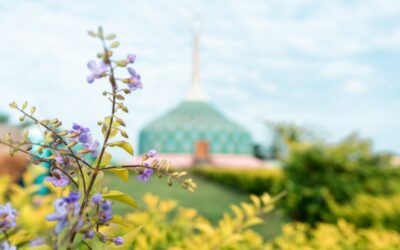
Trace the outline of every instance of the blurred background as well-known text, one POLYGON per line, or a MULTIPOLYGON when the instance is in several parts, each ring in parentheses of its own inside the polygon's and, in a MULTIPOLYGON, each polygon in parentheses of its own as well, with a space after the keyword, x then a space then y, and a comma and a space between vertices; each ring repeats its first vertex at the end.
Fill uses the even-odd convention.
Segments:
MULTIPOLYGON (((91 128, 95 136, 100 137, 97 121, 109 113, 109 104, 101 94, 108 87, 106 81, 97 81, 90 85, 85 82, 89 72, 85 64, 101 50, 101 45, 87 35, 87 31, 102 25, 106 32, 116 33, 121 45, 115 55, 124 58, 127 52, 138 55, 134 67, 141 75, 144 87, 125 100, 130 112, 125 118, 131 140, 138 154, 154 148, 181 168, 201 164, 208 166, 193 168, 199 183, 199 191, 191 196, 176 188, 164 189, 164 183, 135 184, 120 187, 144 193, 149 191, 198 209, 200 213, 215 223, 230 204, 248 200, 247 194, 268 192, 276 194, 283 190, 288 191, 288 196, 270 217, 271 224, 256 229, 264 238, 269 239, 282 234, 282 226, 297 220, 313 226, 320 222, 334 225, 343 219, 359 228, 382 228, 395 231, 400 230, 400 212, 393 204, 400 204, 399 163, 400 133, 396 132, 400 125, 399 109, 400 75, 400 2, 396 0, 328 1, 299 0, 203 1, 42 1, 0 1, 0 63, 0 97, 1 127, 4 132, 17 126, 29 127, 32 135, 38 137, 41 132, 28 124, 19 124, 17 115, 7 108, 11 101, 22 102, 27 100, 36 107, 41 118, 59 118, 67 128, 75 122, 91 128), (354 212, 360 207, 364 207, 363 214, 354 212)), ((117 153, 117 160, 132 161, 123 154, 117 153)))

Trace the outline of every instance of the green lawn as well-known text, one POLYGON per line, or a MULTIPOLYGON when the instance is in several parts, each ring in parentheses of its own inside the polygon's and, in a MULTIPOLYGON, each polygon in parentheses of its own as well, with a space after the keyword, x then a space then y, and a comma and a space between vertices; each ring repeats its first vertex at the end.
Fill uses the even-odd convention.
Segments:
MULTIPOLYGON (((203 216, 215 223, 222 217, 223 212, 229 211, 230 204, 237 204, 243 201, 248 201, 248 195, 233 190, 196 176, 194 178, 198 186, 198 190, 192 193, 182 188, 176 183, 171 187, 167 186, 166 179, 159 179, 153 176, 148 183, 137 182, 133 175, 128 183, 123 182, 115 176, 111 174, 106 178, 108 186, 113 189, 117 189, 130 194, 138 200, 139 206, 144 205, 140 198, 146 193, 151 193, 159 196, 164 199, 172 199, 178 201, 181 206, 186 207, 195 208, 203 216)), ((266 223, 255 228, 264 238, 268 239, 280 233, 281 226, 286 221, 278 211, 275 211, 266 217, 266 223)), ((115 212, 127 212, 130 208, 127 206, 119 204, 115 204, 115 212)))

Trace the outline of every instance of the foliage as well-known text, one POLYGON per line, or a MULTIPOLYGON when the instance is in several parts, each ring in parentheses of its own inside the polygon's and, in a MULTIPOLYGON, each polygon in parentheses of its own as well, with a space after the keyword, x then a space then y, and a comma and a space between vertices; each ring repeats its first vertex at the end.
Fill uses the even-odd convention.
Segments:
MULTIPOLYGON (((105 173, 111 172, 118 176, 121 180, 127 182, 130 173, 134 173, 138 181, 148 182, 153 174, 162 177, 166 177, 168 186, 177 181, 184 188, 193 192, 197 187, 191 178, 186 178, 186 172, 172 170, 169 162, 157 159, 155 150, 149 150, 147 154, 143 155, 141 164, 135 165, 113 165, 113 158, 108 149, 113 147, 120 148, 132 156, 135 152, 128 140, 129 136, 125 130, 125 122, 121 117, 121 113, 128 113, 128 109, 124 102, 125 98, 132 92, 143 87, 141 77, 130 65, 134 64, 137 55, 129 54, 123 59, 113 59, 114 50, 119 45, 115 34, 105 34, 100 26, 96 32, 89 30, 89 35, 99 40, 102 46, 101 52, 97 54, 99 61, 90 60, 87 65, 90 75, 86 78, 89 84, 102 79, 107 79, 110 90, 102 92, 110 103, 111 113, 98 122, 103 138, 101 145, 93 136, 90 129, 77 123, 73 124, 71 129, 63 128, 63 123, 58 119, 41 119, 36 116, 36 106, 29 106, 27 101, 20 104, 13 102, 9 106, 21 113, 20 121, 30 120, 44 131, 41 141, 31 141, 26 130, 22 141, 14 141, 9 133, 0 142, 9 147, 10 156, 18 152, 26 153, 34 163, 50 165, 50 175, 45 180, 62 190, 58 194, 57 200, 53 196, 54 208, 53 213, 48 213, 45 220, 57 222, 54 231, 54 237, 46 237, 47 243, 54 248, 63 249, 74 249, 83 246, 88 246, 92 248, 112 248, 132 242, 140 227, 135 228, 121 236, 104 234, 100 229, 109 226, 114 217, 112 210, 112 202, 120 202, 135 208, 137 204, 133 197, 118 190, 109 190, 104 184, 105 173), (122 71, 128 76, 117 76, 115 72, 122 71), (51 152, 48 156, 42 155, 43 151, 51 152), (95 161, 88 161, 89 155, 95 161)), ((8 242, 19 233, 22 226, 15 223, 18 212, 8 203, 0 206, 0 229, 3 238, 1 244, 11 249, 16 248, 8 242)), ((18 247, 23 247, 23 243, 19 243, 18 247)))
MULTIPOLYGON (((49 234, 55 223, 47 222, 45 219, 46 215, 52 212, 53 208, 53 196, 44 196, 38 195, 37 191, 40 189, 40 185, 35 184, 36 177, 46 171, 46 169, 39 165, 35 166, 31 166, 23 175, 22 179, 24 186, 12 182, 8 176, 1 177, 0 182, 0 203, 4 203, 8 200, 18 212, 17 220, 17 224, 20 229, 16 234, 11 235, 10 240, 11 245, 18 245, 30 242, 38 238, 39 236, 49 234)), ((61 192, 52 186, 48 186, 55 194, 61 192)))
POLYGON ((147 207, 143 210, 128 214, 121 224, 107 229, 107 233, 114 233, 119 234, 141 225, 144 225, 141 232, 131 246, 135 249, 167 249, 171 250, 196 249, 202 250, 215 249, 260 249, 263 244, 262 237, 251 230, 250 227, 262 223, 262 215, 270 211, 273 207, 274 200, 268 195, 264 195, 260 197, 251 196, 252 203, 242 203, 241 206, 232 205, 233 216, 226 212, 216 227, 204 218, 198 215, 196 210, 188 208, 177 208, 177 202, 170 200, 166 200, 162 201, 156 196, 148 194, 143 197, 147 207))
MULTIPOLYGON (((195 209, 179 207, 176 201, 170 200, 162 200, 157 196, 148 194, 144 196, 145 207, 133 211, 122 216, 114 215, 108 226, 104 225, 99 227, 100 233, 114 237, 121 235, 124 243, 118 246, 108 244, 105 248, 93 239, 87 239, 86 243, 91 245, 95 249, 168 249, 172 250, 185 249, 193 249, 193 245, 198 249, 261 249, 264 244, 262 237, 251 230, 252 226, 262 223, 264 215, 273 209, 274 203, 279 197, 272 198, 266 194, 259 197, 252 195, 250 203, 241 203, 240 206, 232 205, 232 213, 225 213, 216 226, 206 219, 198 215, 195 209)), ((54 222, 43 223, 47 214, 52 211, 52 201, 62 192, 66 192, 61 188, 48 185, 51 190, 49 194, 42 196, 35 193, 38 187, 34 182, 35 177, 43 171, 42 166, 31 166, 28 172, 24 174, 25 189, 13 183, 4 181, 0 182, 0 201, 8 200, 12 196, 11 203, 18 210, 17 231, 8 241, 13 245, 22 246, 22 249, 35 249, 31 244, 35 242, 42 242, 36 249, 53 249, 48 245, 43 245, 47 240, 40 236, 49 235, 56 236, 51 231, 54 226, 54 222)), ((84 245, 79 245, 78 249, 87 249, 84 245)))
POLYGON ((247 193, 259 195, 265 192, 275 194, 284 190, 284 177, 282 171, 279 169, 235 169, 227 168, 205 167, 198 167, 193 170, 194 175, 195 174, 217 182, 220 184, 225 185, 229 187, 234 188, 247 193))
POLYGON ((355 225, 359 227, 364 227, 385 228, 395 230, 400 232, 400 194, 387 197, 381 196, 373 196, 362 193, 356 196, 354 200, 350 203, 342 206, 332 206, 334 211, 335 217, 343 218, 355 225))
POLYGON ((395 250, 400 248, 400 234, 392 231, 372 229, 359 229, 341 219, 337 224, 317 224, 317 228, 311 228, 308 224, 294 223, 285 225, 283 229, 283 235, 276 238, 270 243, 266 247, 267 250, 294 250, 298 249, 311 250, 338 250, 342 249, 345 250, 349 249, 356 250, 395 250))
POLYGON ((278 159, 283 160, 289 153, 290 145, 293 143, 297 143, 311 141, 315 141, 317 138, 316 134, 311 130, 305 127, 297 125, 292 123, 280 122, 267 122, 267 126, 270 128, 271 132, 272 142, 270 146, 269 152, 271 159, 278 159))
POLYGON ((309 144, 303 143, 292 145, 291 153, 285 164, 284 170, 287 177, 286 186, 289 194, 285 202, 286 211, 296 220, 307 222, 314 224, 319 221, 336 222, 338 218, 336 212, 334 211, 337 206, 342 206, 351 203, 359 193, 364 193, 370 195, 389 196, 397 193, 400 188, 400 184, 398 181, 400 174, 400 170, 374 166, 376 162, 372 151, 370 142, 367 140, 363 140, 354 135, 352 135, 336 145, 329 145, 321 142, 309 144))

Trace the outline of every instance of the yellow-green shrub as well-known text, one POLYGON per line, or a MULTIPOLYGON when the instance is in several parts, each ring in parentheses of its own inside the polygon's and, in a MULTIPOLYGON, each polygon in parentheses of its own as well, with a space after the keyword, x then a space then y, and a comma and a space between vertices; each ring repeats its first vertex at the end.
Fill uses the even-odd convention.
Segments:
POLYGON ((53 206, 53 202, 56 196, 55 195, 56 189, 52 189, 54 195, 50 195, 42 196, 37 194, 37 192, 40 188, 40 186, 34 183, 35 178, 44 171, 47 171, 41 166, 37 165, 29 167, 22 177, 22 181, 26 185, 23 187, 11 181, 9 177, 3 175, 0 179, 0 205, 9 201, 18 212, 17 221, 18 232, 9 237, 12 245, 16 245, 28 242, 44 235, 50 235, 51 231, 55 224, 45 220, 46 215, 50 214, 54 210, 53 206))
POLYGON ((276 238, 266 246, 266 250, 295 250, 299 249, 306 250, 336 250, 340 249, 363 250, 395 250, 400 249, 400 234, 394 231, 371 229, 359 229, 341 219, 336 225, 332 224, 317 224, 317 228, 313 228, 306 224, 298 223, 286 224, 283 229, 283 235, 276 238))
POLYGON ((137 211, 126 215, 123 221, 121 218, 121 223, 106 228, 101 232, 111 235, 120 235, 135 228, 142 227, 131 247, 135 249, 149 250, 156 249, 181 250, 189 250, 193 249, 204 250, 215 249, 238 250, 245 249, 252 250, 261 249, 264 245, 262 237, 250 229, 251 226, 264 222, 260 216, 272 209, 273 200, 268 195, 264 195, 260 198, 251 195, 252 203, 243 203, 239 206, 231 205, 235 216, 225 213, 223 217, 219 222, 217 226, 213 226, 211 222, 202 217, 197 214, 196 210, 185 208, 178 208, 176 202, 169 200, 162 201, 156 196, 148 194, 143 197, 147 207, 144 211, 137 211))
POLYGON ((273 194, 280 192, 284 189, 283 185, 284 179, 283 172, 279 169, 232 169, 226 168, 204 167, 198 167, 193 170, 195 174, 217 182, 220 184, 240 190, 247 193, 259 195, 265 192, 273 194))
POLYGON ((365 194, 360 194, 349 204, 342 206, 333 205, 335 216, 346 219, 348 221, 360 227, 366 227, 385 228, 400 231, 400 195, 395 195, 387 197, 377 196, 373 196, 365 194))

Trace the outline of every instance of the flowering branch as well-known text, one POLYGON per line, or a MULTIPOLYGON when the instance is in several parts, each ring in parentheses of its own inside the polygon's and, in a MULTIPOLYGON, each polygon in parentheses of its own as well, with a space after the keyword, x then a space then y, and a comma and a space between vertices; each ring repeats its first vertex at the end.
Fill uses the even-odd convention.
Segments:
POLYGON ((124 165, 116 166, 111 164, 112 155, 106 151, 111 147, 118 147, 133 155, 133 149, 129 142, 122 140, 111 140, 119 134, 122 138, 129 138, 124 128, 126 123, 116 114, 120 110, 128 114, 128 109, 124 104, 125 96, 143 87, 140 75, 129 65, 134 63, 136 59, 135 54, 128 54, 124 60, 112 60, 113 51, 119 44, 113 34, 105 35, 101 27, 95 32, 89 31, 90 36, 100 39, 102 46, 102 53, 97 54, 101 62, 89 61, 87 66, 91 72, 86 81, 91 84, 95 81, 107 77, 112 91, 104 91, 103 95, 111 102, 111 113, 98 123, 104 138, 102 144, 93 139, 90 129, 74 122, 71 130, 61 130, 62 122, 57 119, 49 120, 39 120, 34 115, 36 110, 34 106, 30 108, 30 112, 25 111, 29 103, 25 102, 19 107, 14 101, 9 106, 22 113, 21 121, 27 118, 45 129, 42 142, 33 142, 28 139, 28 133, 24 132, 24 139, 20 142, 14 142, 9 134, 0 143, 9 146, 11 155, 18 150, 30 156, 35 163, 49 163, 51 176, 47 176, 45 180, 60 188, 65 188, 70 191, 68 196, 59 198, 54 202, 55 212, 47 216, 47 220, 58 222, 54 230, 58 238, 53 245, 60 249, 74 249, 83 245, 95 249, 98 244, 124 244, 124 237, 111 237, 100 232, 100 227, 109 225, 113 218, 111 200, 125 203, 133 207, 137 207, 135 200, 128 195, 117 190, 108 190, 102 186, 105 171, 114 172, 123 180, 127 182, 130 168, 136 171, 138 181, 147 182, 155 172, 160 177, 166 176, 170 186, 173 180, 179 182, 181 186, 190 191, 194 191, 197 187, 192 179, 184 179, 187 173, 183 171, 170 170, 171 164, 164 160, 155 159, 157 152, 152 149, 142 157, 142 163, 137 165, 124 165), (126 68, 128 77, 115 77, 115 71, 117 67, 126 68), (52 155, 45 157, 41 157, 45 149, 52 155), (81 234, 80 240, 76 240, 78 234, 81 234), (126 84, 126 88, 119 87, 126 84))

